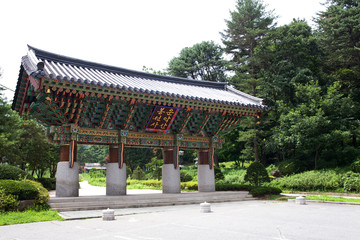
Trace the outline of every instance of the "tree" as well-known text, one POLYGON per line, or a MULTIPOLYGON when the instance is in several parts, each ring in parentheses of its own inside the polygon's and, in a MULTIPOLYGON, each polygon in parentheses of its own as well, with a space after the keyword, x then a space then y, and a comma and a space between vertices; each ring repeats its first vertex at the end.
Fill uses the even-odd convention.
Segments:
POLYGON ((360 27, 360 8, 359 1, 355 0, 329 0, 326 11, 320 12, 316 20, 318 27, 318 36, 319 42, 325 54, 324 56, 325 71, 333 81, 340 81, 342 86, 342 91, 345 95, 349 95, 357 104, 355 116, 354 127, 352 132, 353 146, 358 146, 357 140, 360 132, 358 125, 360 113, 360 27))
POLYGON ((138 167, 142 168, 146 166, 146 164, 150 162, 154 155, 154 152, 149 148, 126 148, 124 152, 124 160, 127 166, 128 167, 133 171, 138 167))
MULTIPOLYGON (((257 64, 260 68, 259 75, 263 80, 261 88, 260 96, 265 99, 265 104, 270 107, 276 107, 275 101, 281 100, 287 104, 295 105, 295 84, 304 84, 314 79, 321 80, 321 68, 320 63, 321 53, 320 48, 310 26, 304 20, 294 20, 290 24, 279 27, 275 29, 265 37, 260 45, 256 48, 255 53, 257 64)), ((322 81, 320 85, 325 85, 322 81)))
POLYGON ((273 22, 275 18, 271 11, 267 12, 261 0, 238 0, 235 11, 231 12, 231 20, 226 20, 227 30, 226 28, 222 34, 222 41, 225 46, 225 52, 231 56, 231 59, 229 63, 229 69, 234 71, 235 75, 230 82, 237 88, 256 96, 259 80, 257 75, 258 69, 254 60, 255 50, 262 40, 271 30, 274 26, 273 22))
MULTIPOLYGON (((342 161, 348 157, 349 149, 345 149, 345 143, 350 139, 351 119, 354 109, 354 104, 350 97, 344 97, 340 90, 341 86, 338 81, 328 88, 326 94, 322 94, 320 86, 315 82, 311 82, 303 85, 299 83, 296 87, 296 97, 299 104, 293 108, 286 106, 279 102, 281 112, 283 113, 279 120, 279 125, 276 129, 274 137, 284 158, 296 159, 304 162, 313 159, 313 168, 317 170, 319 161, 323 153, 332 153, 323 155, 323 161, 329 161, 334 160, 337 162, 336 166, 348 164, 356 159, 349 159, 349 162, 342 161)), ((357 150, 353 148, 354 158, 359 154, 357 150)))
POLYGON ((225 73, 225 62, 223 58, 223 51, 221 47, 212 41, 205 41, 200 43, 196 44, 191 47, 187 47, 181 50, 180 55, 172 59, 169 63, 168 71, 170 75, 180 77, 202 80, 212 81, 223 82, 227 80, 225 73))
POLYGON ((19 140, 22 132, 21 128, 22 124, 22 120, 16 112, 12 110, 3 97, 2 92, 1 94, 2 89, 0 89, 0 162, 7 162, 11 161, 10 158, 14 158, 13 155, 16 151, 15 143, 19 140))
POLYGON ((25 120, 21 130, 23 130, 20 139, 17 143, 16 146, 18 150, 17 155, 17 161, 21 165, 23 169, 28 168, 33 176, 36 173, 38 177, 42 177, 49 168, 49 160, 55 157, 51 155, 51 149, 52 145, 49 141, 45 134, 45 128, 39 124, 35 121, 31 120, 25 120))
POLYGON ((90 163, 99 163, 104 164, 109 151, 109 147, 108 146, 94 145, 78 145, 78 149, 77 150, 78 154, 78 158, 77 160, 79 164, 90 163))

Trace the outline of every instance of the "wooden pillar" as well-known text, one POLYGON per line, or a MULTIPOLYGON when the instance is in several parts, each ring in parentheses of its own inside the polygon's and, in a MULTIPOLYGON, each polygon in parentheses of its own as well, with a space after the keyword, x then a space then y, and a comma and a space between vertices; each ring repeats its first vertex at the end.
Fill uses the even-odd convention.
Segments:
POLYGON ((118 161, 119 147, 116 145, 110 145, 109 148, 109 163, 117 163, 118 161))
POLYGON ((164 149, 163 152, 164 164, 174 164, 174 151, 171 147, 171 149, 164 149))
POLYGON ((199 160, 198 164, 201 165, 209 165, 209 151, 207 150, 199 150, 198 153, 198 162, 199 160))
POLYGON ((69 155, 70 145, 61 145, 60 148, 60 162, 68 162, 69 160, 69 155))

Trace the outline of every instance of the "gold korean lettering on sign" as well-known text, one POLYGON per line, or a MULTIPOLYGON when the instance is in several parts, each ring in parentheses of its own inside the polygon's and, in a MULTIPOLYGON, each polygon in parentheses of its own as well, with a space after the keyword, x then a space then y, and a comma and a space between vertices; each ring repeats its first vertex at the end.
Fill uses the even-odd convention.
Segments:
POLYGON ((146 127, 146 130, 151 131, 163 131, 163 132, 168 130, 170 126, 178 111, 178 109, 177 108, 161 106, 155 106, 155 107, 146 127))

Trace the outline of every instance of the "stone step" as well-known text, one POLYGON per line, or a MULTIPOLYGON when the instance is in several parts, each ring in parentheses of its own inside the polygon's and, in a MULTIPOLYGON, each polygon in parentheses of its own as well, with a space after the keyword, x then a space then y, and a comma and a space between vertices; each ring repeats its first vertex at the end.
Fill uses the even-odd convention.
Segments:
POLYGON ((174 194, 141 194, 135 195, 113 196, 91 196, 51 198, 48 203, 52 209, 62 211, 94 210, 110 208, 114 209, 136 207, 147 207, 173 205, 195 204, 205 202, 216 202, 239 201, 247 200, 249 197, 248 192, 244 191, 239 192, 221 192, 201 193, 197 192, 174 194))

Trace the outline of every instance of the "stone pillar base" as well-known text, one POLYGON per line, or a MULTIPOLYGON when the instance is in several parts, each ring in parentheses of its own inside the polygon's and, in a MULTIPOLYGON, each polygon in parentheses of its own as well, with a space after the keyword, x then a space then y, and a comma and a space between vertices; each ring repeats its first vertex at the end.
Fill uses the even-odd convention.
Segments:
POLYGON ((200 164, 202 165, 198 165, 198 191, 201 192, 214 192, 215 190, 215 181, 214 168, 212 169, 210 169, 209 165, 205 164, 204 165, 200 164))
POLYGON ((78 197, 79 195, 79 182, 78 163, 74 162, 73 168, 69 168, 69 162, 60 162, 57 164, 56 185, 56 197, 78 197))
POLYGON ((126 179, 127 181, 126 169, 126 165, 124 162, 122 168, 119 168, 119 164, 117 162, 115 163, 107 163, 106 170, 106 195, 112 196, 125 195, 126 195, 126 188, 127 184, 126 179))
POLYGON ((162 169, 162 192, 165 193, 181 193, 180 176, 180 170, 179 168, 177 169, 174 168, 174 164, 163 164, 162 169))

